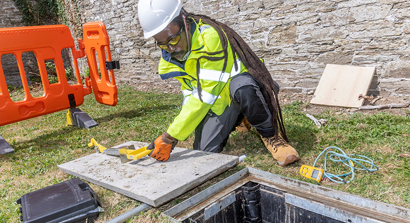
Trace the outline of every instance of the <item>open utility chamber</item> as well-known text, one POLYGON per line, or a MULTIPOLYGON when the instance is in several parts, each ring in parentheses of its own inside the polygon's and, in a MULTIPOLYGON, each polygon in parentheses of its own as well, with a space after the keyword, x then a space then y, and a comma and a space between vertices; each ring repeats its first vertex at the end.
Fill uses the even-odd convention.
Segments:
POLYGON ((322 222, 330 223, 347 222, 361 223, 390 222, 410 223, 410 209, 380 202, 316 185, 280 176, 252 168, 246 168, 227 178, 163 213, 175 222, 192 223, 226 223, 230 222, 234 223, 245 222, 265 223, 322 222))

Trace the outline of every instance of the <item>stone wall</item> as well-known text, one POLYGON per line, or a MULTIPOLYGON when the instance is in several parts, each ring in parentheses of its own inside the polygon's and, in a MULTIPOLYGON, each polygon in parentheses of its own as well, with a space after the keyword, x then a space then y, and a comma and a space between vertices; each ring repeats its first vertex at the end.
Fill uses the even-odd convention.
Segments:
MULTIPOLYGON (((15 5, 13 0, 1 0, 0 7, 0 28, 20 27, 25 26, 21 21, 22 15, 15 5)), ((16 58, 13 54, 8 53, 1 56, 0 60, 6 79, 7 85, 18 86, 22 86, 21 77, 16 58)), ((30 84, 32 83, 31 79, 36 80, 40 80, 40 77, 37 59, 34 53, 29 51, 30 52, 22 52, 22 59, 28 83, 30 84)), ((65 68, 72 68, 71 61, 72 63, 71 54, 66 49, 62 53, 63 60, 65 68)), ((71 29, 74 38, 77 34, 76 29, 71 29)), ((47 68, 47 70, 51 75, 55 76, 54 72, 47 68)), ((54 65, 54 61, 50 60, 46 60, 50 63, 54 65)), ((67 4, 66 8, 73 7, 67 4)), ((55 21, 48 21, 49 24, 55 21)), ((72 24, 74 24, 75 20, 73 20, 72 24)), ((39 81, 36 83, 40 83, 39 81)))
POLYGON ((14 4, 13 0, 2 0, 0 4, 0 9, 1 7, 0 14, 0 28, 10 27, 21 26, 22 24, 21 22, 22 16, 21 14, 17 8, 14 4))
MULTIPOLYGON (((21 24, 22 15, 14 4, 13 0, 1 0, 0 7, 0 28, 14 27, 23 26, 22 22, 21 24)), ((11 85, 22 86, 22 84, 17 63, 15 56, 8 54, 1 56, 0 61, 2 65, 4 73, 5 73, 7 85, 11 85)), ((25 60, 29 60, 26 57, 25 60)))
MULTIPOLYGON (((267 66, 273 77, 285 91, 308 93, 316 88, 326 64, 335 64, 376 67, 380 93, 385 96, 410 96, 410 50, 409 46, 410 22, 409 2, 405 0, 200 0, 183 0, 187 11, 210 16, 229 25, 246 40, 259 57, 263 57, 267 66)), ((157 82, 163 82, 157 75, 156 68, 160 55, 160 50, 155 45, 153 39, 144 40, 138 20, 137 10, 138 0, 78 0, 82 22, 102 21, 106 25, 111 43, 111 50, 114 60, 120 60, 121 70, 115 72, 119 84, 126 82, 153 85, 157 82)), ((176 84, 171 79, 168 84, 176 84)))

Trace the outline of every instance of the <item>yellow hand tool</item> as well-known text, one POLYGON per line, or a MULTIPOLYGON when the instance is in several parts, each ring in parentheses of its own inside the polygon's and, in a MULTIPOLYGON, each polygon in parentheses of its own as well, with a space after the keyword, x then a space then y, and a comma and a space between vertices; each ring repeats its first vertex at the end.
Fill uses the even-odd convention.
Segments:
POLYGON ((106 150, 106 148, 98 143, 96 141, 94 138, 92 138, 90 143, 88 143, 89 148, 90 147, 93 147, 94 145, 94 148, 97 152, 102 153, 104 153, 104 150, 106 150))
POLYGON ((123 148, 119 150, 120 158, 122 163, 127 162, 131 160, 137 160, 148 155, 152 152, 152 149, 147 149, 147 147, 141 147, 143 148, 135 149, 137 150, 123 148))
POLYGON ((148 155, 152 152, 154 148, 154 144, 151 144, 147 147, 143 147, 138 149, 135 149, 134 145, 128 146, 127 148, 115 149, 108 149, 96 142, 94 138, 92 138, 90 143, 88 145, 89 147, 93 147, 93 145, 97 152, 103 153, 108 155, 119 156, 122 164, 123 163, 128 162, 128 161, 137 160, 148 155))

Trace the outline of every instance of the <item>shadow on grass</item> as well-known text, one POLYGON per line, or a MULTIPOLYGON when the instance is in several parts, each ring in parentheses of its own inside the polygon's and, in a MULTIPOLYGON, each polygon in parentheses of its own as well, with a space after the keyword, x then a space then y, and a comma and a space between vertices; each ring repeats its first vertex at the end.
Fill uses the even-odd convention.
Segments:
POLYGON ((310 128, 304 126, 288 125, 286 128, 287 134, 289 139, 289 143, 297 150, 300 156, 302 156, 309 151, 313 149, 317 139, 316 138, 315 131, 310 128))
MULTIPOLYGON (((46 133, 38 136, 34 136, 27 140, 16 141, 15 143, 8 142, 14 149, 15 153, 2 155, 3 160, 15 159, 16 156, 27 155, 32 152, 38 152, 45 153, 56 149, 79 148, 84 145, 84 131, 81 129, 74 126, 61 126, 61 128, 50 130, 46 133), (74 138, 74 143, 70 142, 69 138, 74 138)), ((141 117, 146 116, 148 120, 153 118, 153 114, 160 112, 167 111, 179 107, 175 105, 158 105, 160 106, 147 107, 139 109, 135 109, 121 112, 111 113, 104 116, 94 119, 98 123, 103 123, 118 119, 132 119, 136 117, 141 117)), ((112 128, 116 131, 124 131, 120 128, 112 128)), ((91 133, 86 132, 85 134, 100 134, 94 131, 91 133)), ((99 128, 99 126, 97 126, 92 129, 99 128)), ((117 124, 121 126, 121 123, 117 124)))
POLYGON ((68 146, 66 140, 61 137, 66 135, 78 130, 78 128, 74 127, 64 127, 60 129, 50 132, 28 140, 19 141, 14 143, 9 144, 15 149, 15 153, 3 155, 4 160, 10 159, 14 159, 14 157, 22 155, 23 156, 27 155, 30 156, 30 153, 37 152, 43 153, 51 151, 55 149, 63 149, 68 146))
POLYGON ((105 116, 94 119, 97 123, 101 123, 110 121, 114 119, 119 118, 131 119, 137 117, 147 116, 147 119, 151 119, 149 115, 154 114, 156 114, 161 111, 167 111, 172 110, 177 108, 179 106, 173 105, 159 105, 161 106, 147 107, 140 109, 134 109, 116 113, 105 115, 105 116))

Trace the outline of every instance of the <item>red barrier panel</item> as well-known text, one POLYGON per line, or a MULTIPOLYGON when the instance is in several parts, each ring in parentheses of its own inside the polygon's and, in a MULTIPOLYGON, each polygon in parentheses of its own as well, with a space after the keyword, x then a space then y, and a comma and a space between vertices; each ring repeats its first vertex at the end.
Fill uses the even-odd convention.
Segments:
POLYGON ((105 67, 105 54, 104 47, 107 51, 107 56, 110 61, 111 59, 108 36, 106 33, 105 27, 101 22, 83 25, 85 27, 84 36, 88 33, 95 31, 103 34, 91 40, 85 39, 84 45, 79 39, 79 50, 75 50, 74 42, 68 27, 64 25, 38 26, 32 27, 4 28, 0 29, 0 56, 7 54, 13 54, 16 58, 20 73, 22 83, 25 93, 25 99, 22 101, 15 102, 10 98, 2 65, 0 64, 0 126, 70 108, 74 106, 78 106, 82 104, 84 100, 84 96, 92 92, 91 85, 94 90, 96 99, 100 103, 114 106, 117 101, 117 90, 113 73, 110 69, 111 77, 111 81, 109 80, 107 71, 105 67), (40 97, 33 97, 30 92, 22 59, 22 54, 29 51, 33 52, 36 56, 42 83, 44 90, 44 95, 40 97), (76 72, 77 83, 73 85, 68 85, 61 51, 65 48, 71 48, 73 56, 74 68, 76 72), (85 56, 84 49, 87 49, 87 57, 90 66, 91 82, 87 77, 85 80, 85 87, 83 86, 77 63, 77 59, 85 56), (53 84, 49 84, 45 61, 53 59, 55 63, 55 67, 59 82, 53 84), (99 78, 98 71, 96 71, 95 54, 93 54, 93 48, 98 54, 102 78, 99 78))

